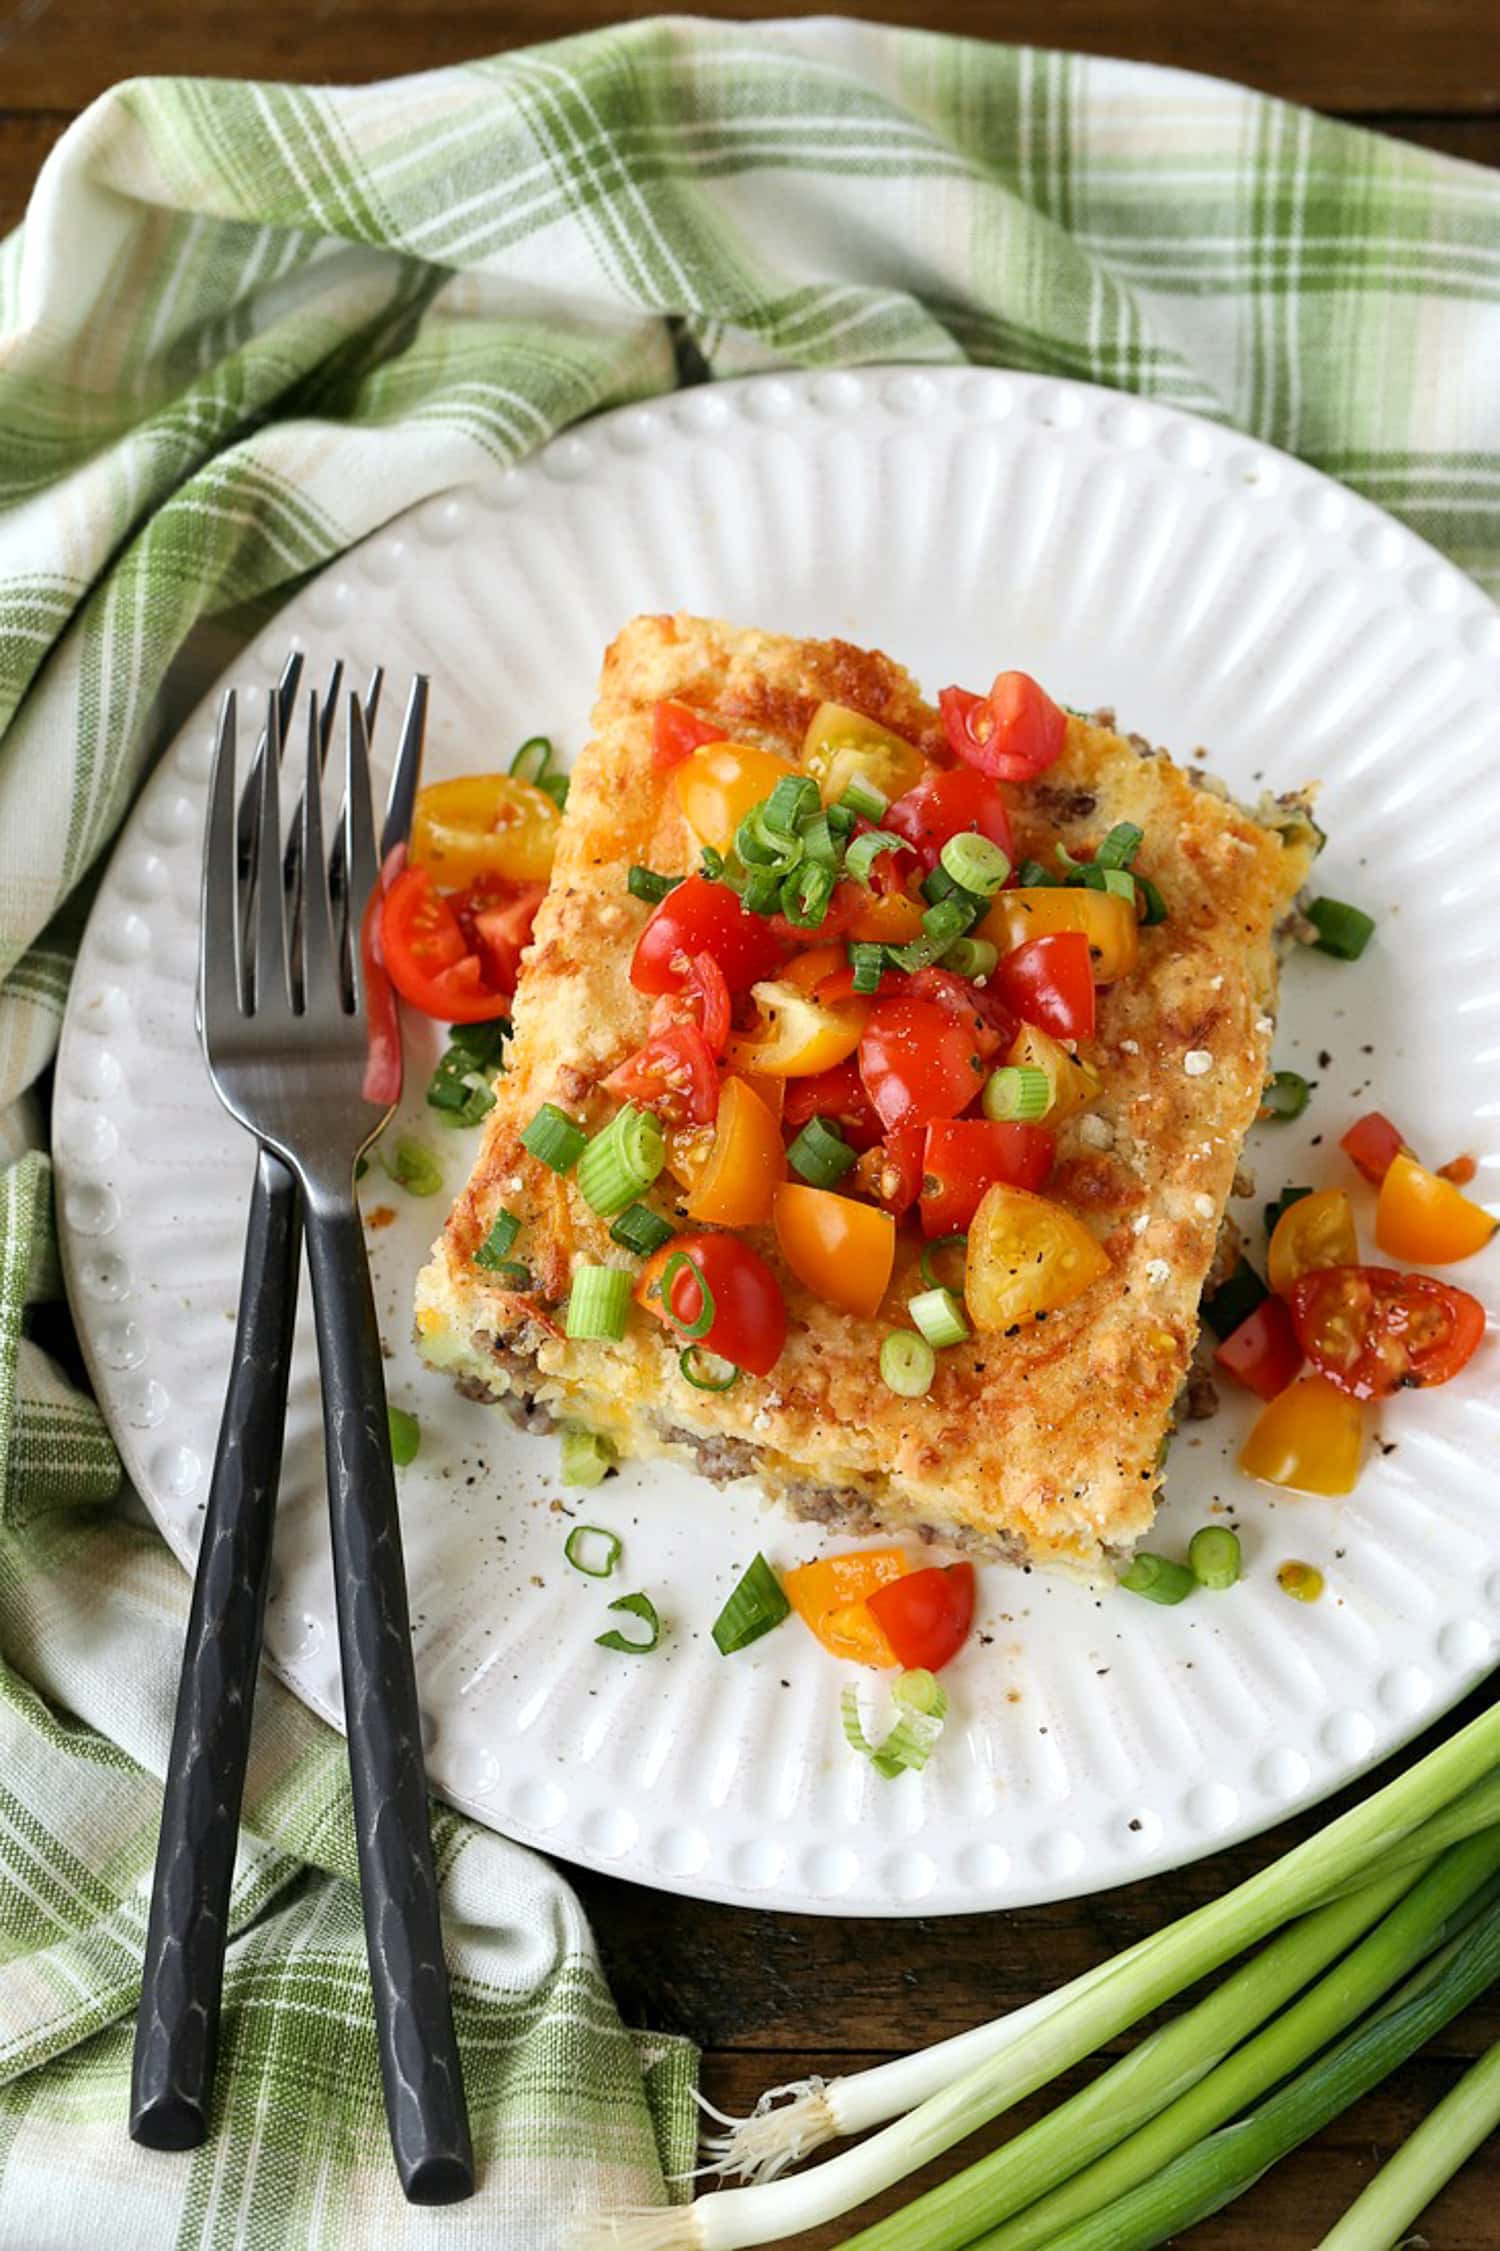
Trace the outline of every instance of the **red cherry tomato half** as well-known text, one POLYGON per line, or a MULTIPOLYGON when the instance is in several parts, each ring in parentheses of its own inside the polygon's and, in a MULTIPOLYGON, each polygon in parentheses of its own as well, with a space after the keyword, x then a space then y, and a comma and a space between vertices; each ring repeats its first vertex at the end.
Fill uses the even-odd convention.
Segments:
POLYGON ((1398 1154, 1411 1153, 1395 1126, 1380 1112, 1372 1112, 1360 1117, 1341 1138, 1340 1145, 1366 1179, 1378 1186, 1382 1183, 1391 1163, 1398 1154))
POLYGON ((1427 1387, 1447 1382, 1469 1362, 1484 1335, 1486 1315, 1482 1306, 1472 1295, 1432 1276, 1362 1265, 1317 1269, 1294 1283, 1290 1296, 1291 1317, 1301 1346, 1314 1366, 1332 1385, 1356 1398, 1381 1398, 1405 1386, 1427 1387))
POLYGON ((1267 1402, 1279 1394, 1301 1371, 1304 1356, 1286 1301, 1274 1295, 1267 1298, 1215 1349, 1215 1363, 1267 1402))
POLYGON ((655 707, 653 726, 654 737, 653 766, 657 772, 669 771, 705 743, 726 739, 723 727, 704 718, 686 705, 670 700, 662 700, 655 707))
POLYGON ((1089 941, 1081 932, 1065 932, 1029 940, 1002 958, 991 979, 991 989, 1018 1017, 1057 1038, 1068 1042, 1092 1038, 1095 1027, 1095 989, 1089 941))
POLYGON ((866 1605, 881 1627, 898 1662, 906 1669, 920 1668, 935 1672, 945 1666, 965 1643, 972 1624, 975 1594, 974 1566, 963 1562, 951 1566, 927 1568, 887 1582, 866 1596, 866 1605))
POLYGON ((512 996, 489 981, 479 954, 472 948, 451 902, 434 889, 428 870, 406 867, 385 894, 381 910, 380 951, 390 978, 403 999, 429 1016, 448 1022, 482 1022, 505 1014, 512 996))
POLYGON ((881 1126, 862 1081, 854 1056, 822 1073, 787 1079, 781 1121, 790 1134, 798 1133, 816 1115, 836 1124, 852 1148, 865 1151, 881 1138, 881 1126))
POLYGON ((1030 675, 1010 670, 997 676, 987 697, 978 697, 954 686, 940 692, 939 707, 949 745, 960 760, 996 780, 1022 782, 1036 778, 1058 759, 1066 740, 1066 715, 1030 675))
POLYGON ((723 974, 714 956, 705 951, 692 957, 685 986, 680 993, 660 995, 652 1012, 651 1029, 653 1034, 669 1031, 675 1023, 686 1020, 697 1024, 713 1057, 722 1055, 731 1027, 731 998, 723 974))
POLYGON ((690 1340, 755 1375, 767 1375, 779 1357, 786 1338, 787 1311, 780 1287, 769 1265, 741 1237, 721 1231, 681 1235, 655 1253, 646 1266, 636 1293, 639 1302, 690 1340), (704 1284, 711 1302, 708 1327, 701 1326, 705 1309, 704 1284))
MULTIPOLYGON (((1005 803, 995 782, 971 766, 948 770, 933 769, 890 806, 879 824, 884 830, 906 838, 929 871, 938 861, 943 845, 956 834, 976 832, 994 843, 1014 860, 1014 847, 1005 803)), ((888 853, 876 862, 876 870, 903 857, 888 853)))
POLYGON ((878 1117, 888 1131, 903 1124, 958 1115, 984 1084, 985 1068, 971 1029, 935 1001, 901 997, 877 1000, 860 1041, 858 1052, 860 1075, 878 1117))
POLYGON ((929 1238, 966 1230, 986 1190, 996 1182, 1036 1192, 1044 1183, 1055 1159, 1055 1137, 1047 1128, 1033 1124, 961 1119, 930 1123, 926 1128, 919 1209, 924 1232, 929 1238))
POLYGON ((606 1092, 654 1111, 665 1123, 702 1125, 712 1123, 718 1112, 720 1084, 715 1058, 695 1021, 680 1017, 660 1030, 653 1031, 643 1046, 608 1075, 602 1083, 606 1092))
POLYGON ((912 998, 933 1001, 964 1026, 982 1060, 989 1060, 998 1050, 1012 1046, 1018 1028, 1016 1018, 990 983, 981 988, 935 965, 911 974, 905 987, 912 998))
POLYGON ((696 874, 685 879, 656 906, 639 939, 631 965, 630 981, 638 990, 651 994, 679 991, 688 979, 692 958, 705 950, 714 956, 732 993, 773 976, 783 957, 783 948, 765 919, 749 913, 729 887, 696 874))
POLYGON ((926 1127, 918 1124, 897 1127, 863 1153, 849 1177, 852 1184, 884 1209, 899 1217, 915 1204, 921 1188, 926 1127))
MULTIPOLYGON (((490 985, 513 993, 519 974, 521 954, 531 939, 535 916, 545 892, 545 885, 535 884, 519 887, 508 901, 485 900, 476 888, 472 909, 472 933, 490 985)), ((461 898, 453 902, 461 923, 467 927, 469 920, 461 898)))

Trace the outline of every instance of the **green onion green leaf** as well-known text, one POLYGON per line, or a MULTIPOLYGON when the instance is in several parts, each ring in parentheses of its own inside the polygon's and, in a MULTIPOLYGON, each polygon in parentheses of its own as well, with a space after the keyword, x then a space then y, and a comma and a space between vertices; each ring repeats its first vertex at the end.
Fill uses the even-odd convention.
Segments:
POLYGON ((752 1644, 784 1621, 792 1608, 777 1578, 762 1554, 757 1553, 726 1601, 712 1628, 712 1637, 721 1654, 728 1656, 752 1644))
POLYGON ((1316 949, 1340 959, 1351 961, 1360 959, 1375 929, 1374 919, 1362 910, 1346 903, 1325 897, 1313 901, 1307 908, 1307 915, 1318 931, 1316 949))
MULTIPOLYGON (((598 1486, 616 1463, 616 1451, 611 1442, 602 1435, 588 1430, 570 1427, 562 1430, 560 1448, 562 1481, 565 1485, 589 1488, 598 1486)), ((581 1570, 588 1568, 566 1550, 567 1560, 581 1570)))
POLYGON ((631 1295, 632 1275, 623 1269, 594 1265, 581 1265, 574 1273, 566 1314, 565 1334, 569 1339, 617 1342, 624 1337, 631 1295))
POLYGON ((418 1136, 404 1135, 398 1138, 393 1146, 382 1151, 384 1165, 390 1177, 409 1194, 420 1197, 435 1195, 443 1189, 443 1173, 433 1152, 418 1136))
POLYGON ((866 780, 857 778, 849 783, 838 802, 838 809, 845 809, 856 817, 879 823, 889 806, 890 799, 874 785, 866 780))
POLYGON ((1306 1110, 1310 1096, 1308 1081, 1298 1073, 1279 1069, 1264 1086, 1260 1111, 1260 1117, 1285 1122, 1293 1120, 1306 1110))
POLYGON ((1198 1584, 1210 1590, 1223 1591, 1235 1585, 1241 1576, 1242 1560, 1240 1543, 1234 1532, 1223 1526, 1205 1526, 1196 1531, 1189 1544, 1188 1558, 1192 1573, 1198 1584))
POLYGON ((845 873, 868 889, 876 859, 885 853, 910 849, 903 838, 877 828, 855 837, 848 847, 844 862, 845 873))
POLYGON ((971 1333, 958 1299, 951 1290, 939 1285, 912 1298, 908 1305, 908 1312, 926 1342, 937 1349, 965 1342, 971 1333))
POLYGON ((685 879, 660 873, 638 864, 631 867, 627 876, 627 887, 630 895, 648 904, 657 905, 685 879))
POLYGON ((1149 1551, 1140 1551, 1117 1581, 1122 1588, 1161 1605, 1175 1606, 1193 1592, 1197 1584, 1194 1573, 1184 1565, 1149 1551))
POLYGON ((559 1174, 567 1173, 582 1155, 589 1139, 580 1126, 553 1103, 546 1102, 541 1105, 521 1137, 522 1144, 530 1154, 559 1174))
POLYGON ((676 1252, 668 1259, 660 1278, 660 1294, 665 1311, 683 1337, 695 1342, 704 1338, 712 1326, 716 1310, 715 1298, 700 1264, 687 1252, 676 1252), (681 1319, 674 1310, 673 1299, 677 1277, 683 1273, 689 1274, 700 1292, 700 1311, 691 1323, 681 1319))
POLYGON ((1046 1072, 1034 1065, 1007 1065, 998 1068, 990 1074, 983 1091, 981 1105, 984 1116, 994 1122, 1034 1122, 1044 1117, 1051 1103, 1051 1088, 1046 1072))
POLYGON ((632 1202, 614 1221, 609 1230, 611 1239, 640 1257, 648 1257, 675 1236, 676 1228, 644 1204, 632 1202))
MULTIPOLYGON (((564 1556, 569 1565, 586 1577, 605 1579, 612 1575, 614 1567, 622 1552, 622 1542, 616 1533, 606 1527, 578 1524, 570 1532, 564 1546, 564 1556), (604 1543, 602 1555, 596 1543, 604 1543)), ((598 1482, 574 1478, 571 1482, 598 1482)), ((591 1434, 577 1433, 583 1437, 591 1434)))
POLYGON ((896 1711, 895 1723, 882 1745, 874 1746, 866 1738, 859 1717, 857 1688, 851 1683, 844 1689, 841 1701, 843 1729, 850 1746, 870 1761, 876 1772, 888 1780, 906 1771, 921 1771, 940 1735, 947 1713, 947 1694, 931 1672, 920 1669, 903 1673, 893 1686, 892 1696, 896 1711))
POLYGON ((941 958, 941 966, 970 981, 989 977, 997 966, 999 957, 998 948, 988 940, 962 936, 953 942, 941 958))
POLYGON ((686 1346, 679 1357, 679 1368, 686 1381, 698 1390, 715 1393, 727 1392, 738 1381, 741 1371, 737 1364, 712 1353, 696 1343, 686 1346))
POLYGON ((1141 827, 1129 822, 1122 822, 1114 825, 1095 852, 1094 865, 1106 869, 1130 870, 1143 838, 1141 827))
POLYGON ((1203 1319, 1221 1340, 1232 1334, 1270 1294, 1258 1272, 1241 1258, 1224 1282, 1201 1303, 1203 1319))
POLYGON ((1011 863, 1006 853, 990 839, 973 832, 962 832, 949 837, 941 849, 940 864, 956 885, 972 893, 988 898, 1002 888, 1010 873, 1011 863))
POLYGON ((613 1217, 634 1201, 657 1179, 665 1160, 665 1138, 659 1121, 652 1112, 626 1103, 603 1131, 590 1140, 576 1164, 577 1185, 590 1207, 604 1217, 613 1217))
POLYGON ((406 1468, 416 1457, 420 1448, 421 1433, 419 1420, 414 1414, 388 1404, 387 1411, 390 1448, 393 1465, 397 1468, 406 1468))
POLYGON ((920 1256, 920 1272, 930 1289, 944 1287, 935 1267, 935 1261, 938 1255, 946 1250, 956 1250, 965 1255, 967 1248, 967 1233, 957 1232, 934 1238, 925 1244, 920 1256))
POLYGON ((629 1638, 615 1628, 595 1638, 597 1646, 620 1653, 635 1654, 648 1654, 657 1647, 661 1637, 661 1622, 652 1600, 645 1593, 631 1593, 618 1598, 607 1606, 611 1611, 623 1613, 640 1620, 646 1629, 647 1638, 629 1638))
POLYGON ((851 1148, 835 1125, 820 1116, 814 1116, 796 1136, 787 1148, 787 1160, 792 1169, 814 1187, 833 1188, 857 1162, 857 1152, 851 1148))
POLYGON ((473 1263, 484 1271, 499 1272, 509 1263, 509 1254, 519 1234, 521 1223, 518 1217, 503 1206, 496 1214, 484 1239, 473 1253, 473 1263))

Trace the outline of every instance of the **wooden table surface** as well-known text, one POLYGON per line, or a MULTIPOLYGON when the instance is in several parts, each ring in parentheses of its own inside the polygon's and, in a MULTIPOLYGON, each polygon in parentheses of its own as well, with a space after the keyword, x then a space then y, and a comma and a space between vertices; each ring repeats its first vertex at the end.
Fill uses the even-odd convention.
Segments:
MULTIPOLYGON (((1020 1914, 885 1923, 733 1911, 654 1895, 600 1875, 578 1880, 627 2019, 693 2035, 706 2049, 705 2090, 725 2108, 739 2112, 766 2086, 813 2071, 847 2071, 965 2029, 1074 1975, 1250 1874, 1316 1826, 1321 1814, 1152 1883, 1020 1914)), ((963 33, 1122 55, 1220 74, 1455 154, 1500 167, 1500 18, 1496 0, 1025 0, 867 0, 861 15, 963 33)), ((19 220, 37 166, 73 114, 119 76, 163 72, 332 80, 397 74, 597 25, 617 12, 600 0, 157 0, 0 0, 0 233, 19 220)), ((1305 2251, 1474 2054, 1500 2036, 1500 1996, 1491 1996, 1382 2089, 1272 2174, 1240 2205, 1181 2239, 1200 2251, 1305 2251)), ((1500 2238, 1500 2149, 1473 2161, 1422 2223, 1432 2251, 1493 2251, 1500 2238)), ((804 7, 704 7, 698 12, 736 16, 802 14, 804 7)), ((828 2251, 846 2228, 799 2238, 800 2251, 828 2251)), ((1025 2105, 1009 2127, 1045 2106, 1025 2105)))

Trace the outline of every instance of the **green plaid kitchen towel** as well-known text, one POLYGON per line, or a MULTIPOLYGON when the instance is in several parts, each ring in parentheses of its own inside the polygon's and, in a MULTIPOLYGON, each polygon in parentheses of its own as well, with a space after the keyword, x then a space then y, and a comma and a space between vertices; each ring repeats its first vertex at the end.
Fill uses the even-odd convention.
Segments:
POLYGON ((622 2032, 572 1896, 544 1863, 444 1812, 438 1842, 483 2189, 468 2207, 407 2215, 385 2155, 339 1744, 273 1684, 264 1688, 229 1975, 219 2132, 192 2158, 143 2155, 122 2134, 132 2005, 186 1584, 153 1536, 105 1509, 116 1467, 99 1419, 43 1347, 60 1333, 36 1083, 53 1050, 88 881, 172 718, 174 659, 210 634, 222 660, 308 572, 411 503, 509 464, 578 416, 700 376, 781 364, 973 360, 1094 378, 1246 427, 1367 491, 1500 591, 1500 179, 1200 78, 829 21, 756 25, 658 19, 393 85, 338 91, 167 80, 124 85, 92 107, 48 159, 23 228, 0 248, 0 2251, 161 2251, 162 2246, 485 2246, 550 2251, 570 2206, 660 2200, 691 2143, 690 2051, 622 2032))

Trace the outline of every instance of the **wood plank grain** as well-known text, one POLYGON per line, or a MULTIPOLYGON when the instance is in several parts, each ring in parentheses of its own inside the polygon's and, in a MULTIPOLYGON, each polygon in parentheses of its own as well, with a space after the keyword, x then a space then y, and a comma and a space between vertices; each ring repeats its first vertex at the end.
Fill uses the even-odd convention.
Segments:
MULTIPOLYGON (((1222 0, 1211 8, 1192 0, 937 0, 920 12, 925 28, 1135 58, 1219 74, 1328 109, 1500 114, 1500 51, 1493 0, 1379 0, 1222 0)), ((79 107, 123 73, 190 72, 344 81, 414 71, 616 21, 617 0, 298 0, 263 0, 251 9, 234 0, 137 0, 128 11, 128 41, 117 0, 8 0, 0 19, 0 87, 11 108, 79 107)), ((724 17, 802 15, 805 0, 704 0, 697 12, 724 17)), ((858 13, 876 22, 910 21, 910 0, 863 0, 858 13)))
POLYGON ((0 109, 0 237, 9 232, 21 220, 40 166, 71 118, 68 110, 42 111, 23 116, 0 109))

